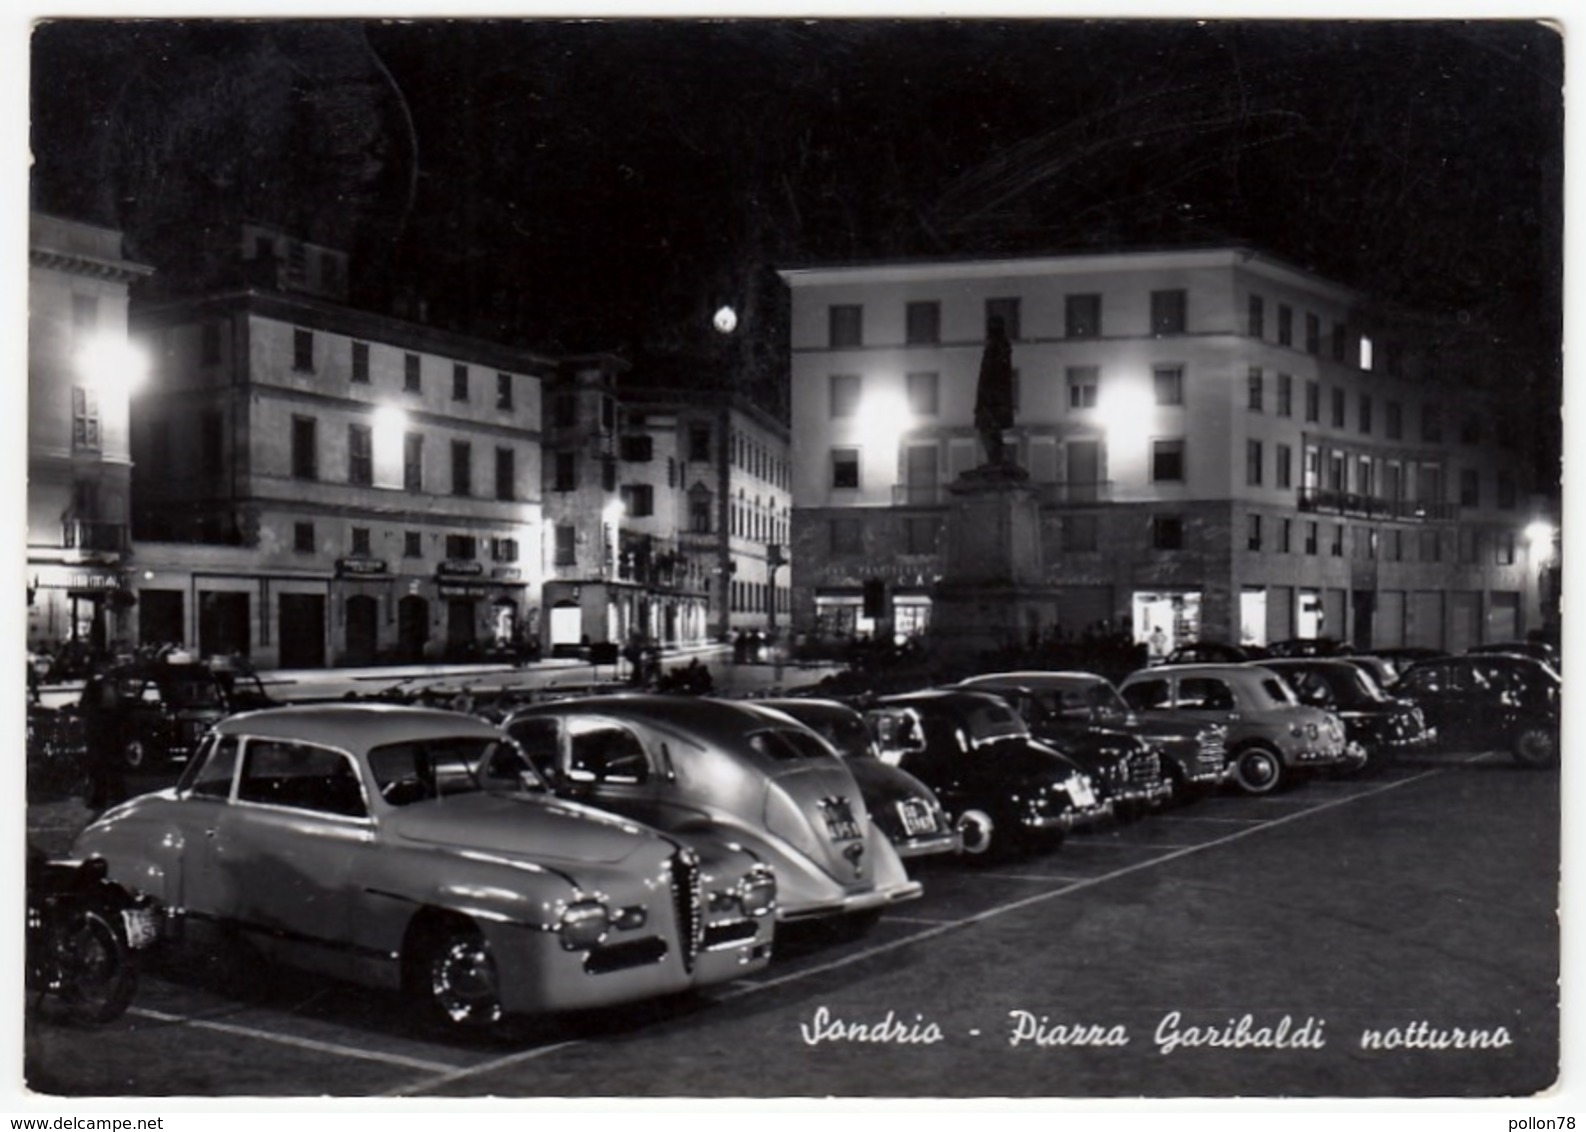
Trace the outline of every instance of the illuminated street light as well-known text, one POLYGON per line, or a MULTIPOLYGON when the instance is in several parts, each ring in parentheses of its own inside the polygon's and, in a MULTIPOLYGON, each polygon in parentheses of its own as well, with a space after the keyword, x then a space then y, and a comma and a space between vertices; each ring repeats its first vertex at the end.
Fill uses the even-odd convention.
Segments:
POLYGON ((734 309, 729 305, 724 305, 715 312, 713 319, 713 324, 717 330, 723 334, 729 334, 733 332, 738 324, 738 317, 734 309))
POLYGON ((1121 446, 1132 441, 1142 440, 1149 434, 1154 416, 1155 399, 1143 385, 1132 383, 1107 382, 1102 384, 1097 403, 1097 419, 1106 433, 1110 445, 1121 446))
POLYGON ((867 448, 872 447, 886 452, 895 447, 901 436, 913 426, 914 420, 906 397, 900 390, 884 388, 865 392, 858 406, 857 419, 858 441, 867 448))
POLYGON ((400 443, 408 427, 409 419, 405 409, 392 405, 380 405, 374 412, 373 423, 376 442, 383 446, 389 443, 400 443))
POLYGON ((1523 533, 1533 560, 1543 559, 1551 555, 1557 529, 1551 522, 1539 519, 1528 524, 1523 533))
POLYGON ((130 394, 141 385, 147 373, 147 360, 144 353, 124 338, 112 335, 99 335, 92 338, 77 354, 76 367, 83 384, 108 391, 119 385, 130 394))

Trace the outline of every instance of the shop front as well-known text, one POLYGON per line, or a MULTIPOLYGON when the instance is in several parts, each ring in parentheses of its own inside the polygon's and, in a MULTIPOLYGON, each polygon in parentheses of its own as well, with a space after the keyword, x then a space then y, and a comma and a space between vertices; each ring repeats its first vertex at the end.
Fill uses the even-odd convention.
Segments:
POLYGON ((128 573, 115 567, 80 564, 42 564, 30 567, 28 590, 28 644, 30 649, 54 653, 63 649, 94 657, 106 656, 114 645, 132 640, 132 613, 136 599, 129 586, 128 573))

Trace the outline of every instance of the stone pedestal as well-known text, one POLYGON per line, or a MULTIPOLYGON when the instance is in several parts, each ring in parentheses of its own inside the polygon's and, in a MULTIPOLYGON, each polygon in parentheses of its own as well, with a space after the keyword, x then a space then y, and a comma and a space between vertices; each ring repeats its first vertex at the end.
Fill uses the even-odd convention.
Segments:
POLYGON ((934 588, 929 638, 933 648, 964 654, 1029 644, 1057 621, 1057 589, 1044 583, 1039 505, 1023 471, 1010 465, 975 468, 948 486, 949 510, 946 521, 943 578, 934 588))

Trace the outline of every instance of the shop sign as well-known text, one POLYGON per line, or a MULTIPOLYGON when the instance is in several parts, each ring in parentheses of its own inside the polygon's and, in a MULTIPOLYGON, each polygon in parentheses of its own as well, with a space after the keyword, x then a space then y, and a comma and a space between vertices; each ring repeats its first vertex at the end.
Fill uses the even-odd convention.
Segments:
POLYGON ((496 591, 491 584, 484 582, 441 582, 437 584, 438 597, 445 598, 476 597, 488 596, 496 591))
POLYGON ((497 567, 492 569, 491 574, 492 578, 503 581, 517 581, 521 580, 521 569, 517 567, 497 567))
POLYGON ((438 576, 480 576, 483 572, 482 562, 470 560, 447 560, 439 563, 436 570, 438 576))
POLYGON ((382 559, 362 558, 340 558, 335 561, 335 572, 337 577, 359 577, 388 574, 389 570, 387 561, 382 559))
POLYGON ((37 574, 32 588, 107 591, 119 588, 123 583, 122 574, 111 572, 77 572, 67 573, 63 571, 47 570, 37 574))

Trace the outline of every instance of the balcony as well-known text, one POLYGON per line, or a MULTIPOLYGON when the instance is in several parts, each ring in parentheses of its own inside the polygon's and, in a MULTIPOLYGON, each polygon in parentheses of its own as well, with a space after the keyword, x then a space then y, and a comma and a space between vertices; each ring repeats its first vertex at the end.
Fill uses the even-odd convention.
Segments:
POLYGON ((130 548, 128 524, 86 520, 65 520, 62 526, 62 546, 67 549, 100 553, 123 554, 130 548))
POLYGON ((1298 510, 1306 512, 1319 512, 1380 519, 1427 522, 1450 522, 1459 519, 1458 504, 1405 500, 1392 500, 1380 497, 1320 488, 1300 488, 1298 494, 1298 510))
MULTIPOLYGON (((1096 482, 1032 483, 1025 484, 1035 492, 1038 502, 1043 505, 1103 503, 1111 501, 1111 481, 1096 482)), ((892 502, 894 506, 928 506, 941 505, 947 501, 947 485, 927 483, 923 484, 894 484, 892 490, 892 502)))

